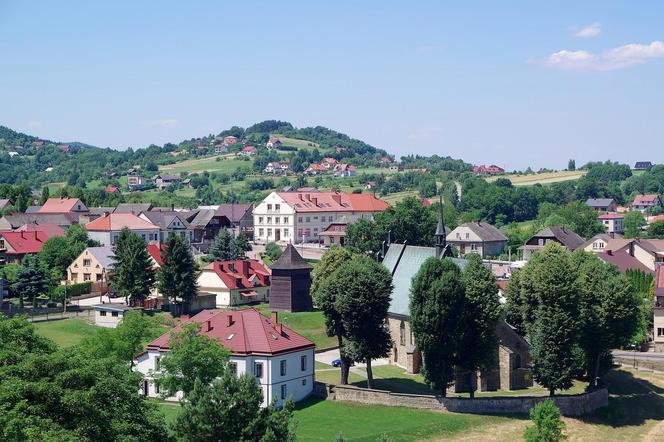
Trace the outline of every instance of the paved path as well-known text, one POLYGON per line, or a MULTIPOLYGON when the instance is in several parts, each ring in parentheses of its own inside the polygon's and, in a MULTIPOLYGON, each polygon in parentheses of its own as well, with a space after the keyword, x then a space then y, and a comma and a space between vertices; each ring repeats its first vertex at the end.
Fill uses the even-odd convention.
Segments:
POLYGON ((616 350, 612 352, 613 356, 640 360, 657 361, 664 361, 664 353, 644 352, 622 351, 616 350))
MULTIPOLYGON (((315 360, 326 364, 331 365, 333 360, 337 359, 341 356, 338 349, 334 349, 324 352, 315 354, 315 360)), ((386 358, 381 359, 372 360, 372 367, 383 365, 388 365, 390 361, 386 358)), ((358 363, 352 367, 351 367, 351 371, 356 372, 352 370, 354 368, 365 368, 367 364, 358 363)))

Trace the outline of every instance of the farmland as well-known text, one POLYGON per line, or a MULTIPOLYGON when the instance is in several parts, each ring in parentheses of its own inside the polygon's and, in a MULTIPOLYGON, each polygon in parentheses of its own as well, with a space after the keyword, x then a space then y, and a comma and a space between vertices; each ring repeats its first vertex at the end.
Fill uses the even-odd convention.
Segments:
POLYGON ((580 170, 575 171, 565 171, 549 172, 534 174, 530 174, 526 175, 522 174, 514 174, 488 177, 487 181, 491 182, 496 180, 499 178, 506 178, 510 180, 513 185, 523 185, 546 184, 550 184, 563 181, 576 180, 585 175, 586 171, 580 170))
POLYGON ((167 165, 160 166, 159 170, 168 173, 175 173, 188 172, 190 173, 208 171, 209 172, 221 172, 230 173, 242 166, 247 167, 251 167, 252 161, 236 157, 234 154, 224 154, 208 157, 195 159, 191 159, 167 165))

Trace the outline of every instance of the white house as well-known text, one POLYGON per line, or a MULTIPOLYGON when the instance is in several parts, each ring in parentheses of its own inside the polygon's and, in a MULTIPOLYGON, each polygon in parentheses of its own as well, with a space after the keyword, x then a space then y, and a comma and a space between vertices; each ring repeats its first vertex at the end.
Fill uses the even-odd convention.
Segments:
POLYGON ((97 241, 105 246, 114 246, 117 238, 123 228, 127 228, 141 237, 146 243, 151 242, 160 242, 160 228, 148 221, 130 213, 112 213, 100 217, 90 222, 85 225, 89 238, 97 241))
POLYGON ((614 213, 610 212, 598 216, 598 220, 603 224, 608 234, 609 233, 624 233, 624 214, 620 213, 614 213))
MULTIPOLYGON (((277 313, 273 312, 271 318, 267 318, 254 309, 242 310, 205 310, 192 317, 189 321, 201 323, 201 333, 217 340, 231 352, 230 362, 239 376, 248 372, 255 377, 263 392, 263 406, 267 406, 274 401, 278 407, 288 398, 298 402, 311 394, 314 381, 314 343, 279 323, 277 313)), ((144 376, 141 386, 141 393, 150 397, 157 397, 160 393, 154 382, 154 373, 159 370, 158 365, 159 361, 169 350, 170 331, 148 344, 147 350, 134 359, 134 369, 144 376)), ((175 397, 168 398, 173 401, 182 397, 179 392, 175 397)))
POLYGON ((347 222, 351 223, 360 218, 371 219, 375 213, 383 211, 388 207, 387 203, 370 194, 350 194, 335 192, 272 192, 260 204, 256 205, 253 211, 254 221, 254 239, 259 242, 280 241, 295 243, 315 241, 320 241, 320 234, 332 223, 345 216, 347 222))
POLYGON ((107 304, 98 304, 93 306, 95 313, 95 325, 108 328, 116 328, 128 311, 133 310, 133 308, 126 305, 127 304, 113 303, 109 303, 107 304))
POLYGON ((500 255, 507 243, 507 238, 494 226, 488 223, 479 221, 465 223, 458 226, 447 235, 446 240, 457 247, 461 256, 470 253, 476 253, 483 257, 500 255))
POLYGON ((216 307, 224 307, 241 305, 259 301, 264 302, 269 301, 270 287, 270 271, 263 264, 256 260, 244 259, 246 260, 222 261, 216 261, 209 264, 203 269, 197 280, 199 293, 216 294, 216 307))

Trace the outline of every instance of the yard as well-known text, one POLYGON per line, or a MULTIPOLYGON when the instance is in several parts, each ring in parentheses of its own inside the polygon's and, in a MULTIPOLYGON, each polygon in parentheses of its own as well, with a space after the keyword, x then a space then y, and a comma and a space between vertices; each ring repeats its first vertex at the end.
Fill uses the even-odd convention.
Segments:
POLYGON ((59 320, 44 322, 39 322, 34 324, 36 332, 44 336, 53 340, 59 347, 68 347, 73 346, 79 343, 85 338, 97 332, 99 328, 84 319, 78 318, 72 318, 70 319, 59 320))
MULTIPOLYGON (((316 344, 317 349, 327 348, 337 345, 337 340, 333 337, 328 337, 325 332, 325 320, 322 311, 314 311, 312 312, 299 312, 295 313, 279 312, 279 321, 293 330, 311 340, 316 344)), ((255 306, 264 316, 270 316, 269 304, 264 303, 259 305, 255 306)))

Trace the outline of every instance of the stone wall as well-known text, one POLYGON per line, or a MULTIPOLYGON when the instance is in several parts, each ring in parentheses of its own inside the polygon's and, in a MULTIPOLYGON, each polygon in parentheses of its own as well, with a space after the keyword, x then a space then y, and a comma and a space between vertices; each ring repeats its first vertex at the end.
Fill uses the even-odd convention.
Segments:
POLYGON ((633 357, 623 356, 614 356, 614 361, 619 364, 625 367, 631 368, 635 368, 640 370, 655 371, 664 372, 664 360, 650 360, 636 359, 636 361, 633 357))
MULTIPOLYGON (((519 396, 490 397, 473 399, 445 397, 426 395, 402 394, 379 390, 372 390, 349 386, 329 386, 329 399, 373 405, 396 406, 477 414, 516 413, 525 414, 538 403, 547 399, 547 397, 519 396)), ((555 396, 553 399, 563 415, 568 416, 580 416, 594 411, 608 405, 608 389, 599 389, 594 391, 577 395, 561 396, 555 396)))

